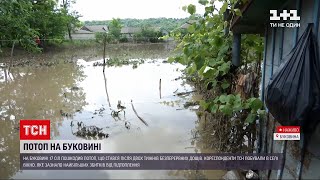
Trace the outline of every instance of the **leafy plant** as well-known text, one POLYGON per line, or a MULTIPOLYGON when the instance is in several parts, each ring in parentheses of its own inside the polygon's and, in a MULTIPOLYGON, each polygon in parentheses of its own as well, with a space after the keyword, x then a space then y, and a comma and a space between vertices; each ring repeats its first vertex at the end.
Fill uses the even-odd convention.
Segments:
MULTIPOLYGON (((258 111, 263 108, 262 103, 258 98, 242 99, 240 95, 233 94, 231 89, 233 84, 231 68, 231 58, 232 32, 228 35, 224 35, 224 28, 231 22, 225 22, 223 19, 223 13, 229 8, 232 16, 242 16, 241 11, 235 7, 236 1, 224 1, 224 2, 218 14, 214 14, 215 7, 206 0, 200 0, 199 3, 206 6, 205 8, 206 12, 203 16, 197 18, 196 22, 190 23, 190 25, 187 29, 187 33, 181 38, 181 34, 177 33, 173 35, 180 43, 178 46, 177 51, 182 52, 178 55, 169 59, 170 62, 177 62, 186 65, 186 72, 190 75, 196 75, 205 85, 221 92, 222 94, 211 100, 203 101, 200 104, 203 108, 213 113, 219 112, 231 117, 236 113, 247 111, 249 112, 245 122, 252 122, 259 115, 258 111)), ((242 45, 243 49, 242 55, 244 60, 244 64, 248 64, 260 60, 258 56, 262 51, 262 41, 260 37, 256 35, 247 35, 243 37, 242 45)), ((195 16, 196 10, 195 5, 188 5, 183 8, 184 10, 189 12, 191 16, 195 16)))

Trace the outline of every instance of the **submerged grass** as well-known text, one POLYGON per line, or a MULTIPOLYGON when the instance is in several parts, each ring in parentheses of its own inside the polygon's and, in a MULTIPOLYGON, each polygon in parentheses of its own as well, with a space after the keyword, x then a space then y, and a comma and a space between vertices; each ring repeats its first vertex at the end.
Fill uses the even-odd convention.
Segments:
MULTIPOLYGON (((115 57, 116 58, 112 58, 106 59, 106 66, 117 66, 121 67, 123 65, 133 65, 133 68, 137 68, 137 66, 144 63, 146 61, 143 59, 122 59, 115 57)), ((102 61, 97 62, 93 63, 93 66, 102 66, 104 65, 102 61)))
MULTIPOLYGON (((68 41, 60 47, 50 49, 50 47, 42 53, 29 53, 22 50, 18 48, 15 51, 13 58, 13 62, 18 66, 29 65, 52 62, 59 62, 64 59, 74 62, 78 59, 83 59, 87 61, 94 61, 103 59, 103 46, 98 44, 94 41, 76 41, 72 42, 72 44, 68 41)), ((126 43, 124 44, 108 44, 106 47, 106 53, 107 65, 111 66, 130 65, 136 66, 142 63, 147 59, 165 59, 169 57, 172 53, 175 47, 174 43, 141 44, 136 44, 126 43)), ((8 63, 11 59, 10 55, 1 52, 0 57, 0 63, 8 63)))

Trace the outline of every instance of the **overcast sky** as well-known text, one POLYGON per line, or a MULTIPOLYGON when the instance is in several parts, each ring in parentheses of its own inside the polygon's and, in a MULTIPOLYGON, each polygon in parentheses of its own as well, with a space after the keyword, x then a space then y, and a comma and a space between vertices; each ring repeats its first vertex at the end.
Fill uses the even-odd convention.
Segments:
POLYGON ((190 15, 182 10, 182 8, 185 5, 192 4, 197 5, 197 13, 202 14, 205 12, 203 6, 198 4, 198 0, 76 0, 76 4, 73 5, 73 9, 79 12, 83 16, 79 19, 83 21, 90 20, 109 20, 113 18, 134 18, 141 19, 161 17, 174 18, 180 18, 187 17, 190 15))

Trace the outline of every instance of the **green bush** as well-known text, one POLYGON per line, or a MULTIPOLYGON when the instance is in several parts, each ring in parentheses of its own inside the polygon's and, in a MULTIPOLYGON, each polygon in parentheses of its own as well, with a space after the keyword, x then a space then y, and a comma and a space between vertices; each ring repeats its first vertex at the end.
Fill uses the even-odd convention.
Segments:
POLYGON ((108 33, 102 32, 99 32, 95 33, 95 38, 96 42, 101 43, 103 43, 104 39, 105 37, 108 44, 109 43, 116 41, 115 40, 115 39, 113 35, 108 33))
POLYGON ((128 42, 128 38, 126 36, 122 36, 119 41, 122 43, 128 42))
POLYGON ((143 36, 141 32, 137 32, 139 33, 135 33, 133 36, 134 41, 140 43, 141 42, 145 42, 145 38, 143 36))
POLYGON ((163 36, 163 34, 161 31, 157 31, 151 28, 152 27, 146 27, 146 26, 141 28, 141 31, 134 34, 134 40, 137 42, 147 42, 156 43, 164 41, 159 37, 161 37, 163 36))

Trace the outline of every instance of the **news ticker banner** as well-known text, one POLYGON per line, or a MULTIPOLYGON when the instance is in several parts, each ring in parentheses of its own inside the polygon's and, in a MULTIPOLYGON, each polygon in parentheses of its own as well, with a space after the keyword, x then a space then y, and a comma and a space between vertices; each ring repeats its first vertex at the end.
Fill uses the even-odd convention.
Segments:
POLYGON ((266 155, 260 154, 208 154, 186 153, 83 153, 44 153, 40 154, 38 153, 34 154, 30 153, 20 153, 20 169, 23 170, 216 170, 237 169, 274 170, 278 170, 281 168, 282 154, 270 154, 266 155))
POLYGON ((21 170, 214 170, 237 169, 252 169, 263 170, 270 169, 275 170, 280 169, 283 156, 280 154, 249 154, 209 153, 125 153, 107 153, 108 147, 104 140, 44 140, 40 141, 30 140, 22 140, 20 143, 20 166, 21 170))
POLYGON ((277 170, 281 168, 281 163, 283 158, 282 154, 236 154, 218 153, 214 154, 200 153, 109 153, 108 146, 105 140, 51 140, 50 133, 50 120, 20 120, 20 166, 21 170, 219 170, 234 169, 277 170))

